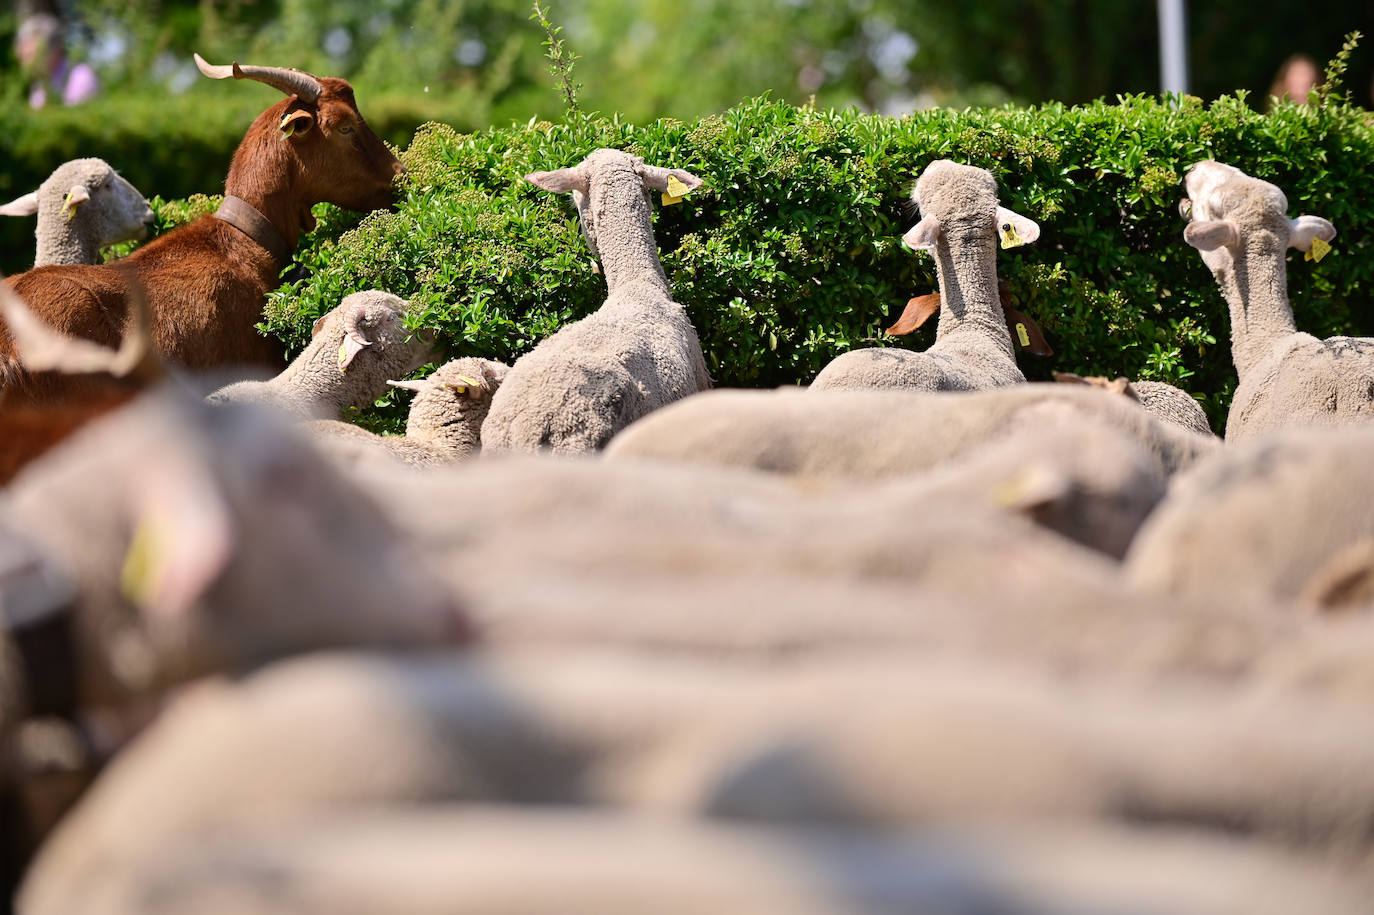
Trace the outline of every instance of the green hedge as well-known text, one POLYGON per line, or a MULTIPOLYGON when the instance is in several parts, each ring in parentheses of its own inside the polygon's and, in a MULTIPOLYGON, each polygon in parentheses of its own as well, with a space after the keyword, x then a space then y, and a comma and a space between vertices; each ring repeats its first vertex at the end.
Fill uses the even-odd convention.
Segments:
POLYGON ((1054 369, 1170 381, 1198 394, 1219 426, 1235 382, 1225 305, 1197 252, 1182 242, 1181 175, 1192 162, 1213 156, 1285 188, 1292 211, 1329 217, 1339 229, 1334 251, 1318 265, 1290 256, 1290 287, 1299 327, 1317 334, 1374 335, 1368 243, 1374 187, 1374 132, 1359 109, 1282 107, 1268 115, 1253 113, 1240 98, 1226 97, 1207 107, 1187 97, 1173 104, 1131 96, 1112 105, 924 112, 898 119, 847 111, 820 111, 756 99, 693 124, 667 120, 640 127, 612 118, 581 118, 565 124, 532 123, 462 135, 439 123, 424 126, 404 153, 412 185, 397 212, 373 214, 337 239, 328 227, 302 246, 297 258, 315 271, 310 280, 284 286, 270 297, 265 327, 296 348, 303 344, 313 320, 352 290, 377 286, 415 300, 418 325, 437 329, 454 351, 513 359, 558 327, 597 308, 604 296, 567 197, 544 193, 521 179, 527 171, 572 165, 599 145, 629 149, 653 163, 688 168, 707 183, 683 204, 655 209, 657 241, 676 297, 690 311, 718 385, 761 387, 809 381, 829 360, 851 348, 874 345, 928 346, 929 330, 901 343, 881 334, 910 296, 935 289, 932 260, 903 250, 898 237, 916 218, 908 197, 913 180, 932 159, 948 158, 993 170, 1005 204, 1041 223, 1038 243, 998 254, 999 274, 1011 284, 1016 305, 1040 322, 1057 355, 1021 358, 1028 377, 1043 379, 1054 369))

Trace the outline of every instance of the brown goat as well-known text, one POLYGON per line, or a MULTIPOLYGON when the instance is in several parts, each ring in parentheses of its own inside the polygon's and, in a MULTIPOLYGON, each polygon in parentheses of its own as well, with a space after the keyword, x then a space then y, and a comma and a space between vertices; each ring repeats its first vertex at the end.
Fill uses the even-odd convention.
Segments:
POLYGON ((62 336, 45 325, 4 283, 0 283, 0 317, 7 323, 19 355, 31 371, 71 380, 52 400, 39 406, 23 401, 11 404, 5 391, 0 390, 0 486, 8 483, 23 467, 55 446, 77 429, 105 413, 120 408, 166 376, 165 368, 151 347, 147 303, 135 283, 128 301, 130 309, 129 330, 117 351, 87 341, 62 336))
MULTIPOLYGON (((190 368, 250 364, 280 367, 285 364, 281 348, 255 331, 268 290, 274 288, 302 232, 313 228, 312 205, 323 201, 362 212, 391 205, 394 179, 405 169, 363 120, 348 82, 283 68, 212 66, 196 55, 197 66, 210 78, 254 78, 288 94, 256 118, 234 155, 227 178, 225 204, 216 215, 208 215, 147 244, 120 263, 127 271, 114 270, 112 265, 42 267, 11 278, 8 283, 45 323, 66 336, 85 338, 113 348, 125 334, 131 285, 135 280, 148 299, 153 346, 164 358, 190 368)), ((60 374, 28 372, 18 357, 12 335, 0 324, 0 388, 7 391, 9 404, 50 402, 73 382, 60 374)))

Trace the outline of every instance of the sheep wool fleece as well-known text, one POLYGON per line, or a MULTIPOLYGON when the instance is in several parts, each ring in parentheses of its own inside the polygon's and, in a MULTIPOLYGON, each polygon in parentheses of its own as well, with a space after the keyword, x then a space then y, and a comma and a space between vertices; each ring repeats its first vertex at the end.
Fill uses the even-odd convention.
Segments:
POLYGON ((1337 234, 1329 221, 1308 214, 1289 220, 1287 198, 1279 188, 1219 162, 1205 161, 1192 166, 1185 179, 1191 218, 1184 239, 1200 250, 1227 301, 1230 315, 1233 359, 1239 380, 1225 430, 1228 441, 1249 438, 1286 426, 1332 426, 1374 417, 1374 338, 1335 337, 1324 340, 1297 331, 1287 293, 1286 248, 1310 251, 1317 237, 1327 243, 1337 234))
POLYGON ((674 301, 658 257, 652 226, 650 190, 664 191, 670 175, 693 189, 702 183, 687 172, 648 166, 636 157, 617 150, 597 150, 573 168, 528 176, 532 182, 549 190, 572 190, 589 246, 600 259, 608 287, 609 297, 595 313, 558 331, 516 362, 494 397, 481 434, 486 451, 580 453, 602 449, 615 433, 644 414, 711 386, 698 337, 683 307, 674 301))
MULTIPOLYGON (((814 380, 811 390, 838 388, 899 388, 924 391, 978 390, 1024 382, 1026 378, 1018 368, 997 287, 996 258, 998 235, 999 212, 995 179, 988 171, 940 159, 927 167, 919 178, 912 198, 920 205, 923 220, 909 234, 924 233, 921 243, 935 257, 941 300, 936 341, 926 352, 879 348, 858 349, 834 359, 814 380)), ((1030 220, 1015 216, 1026 238, 1032 242, 1038 230, 1030 220)))

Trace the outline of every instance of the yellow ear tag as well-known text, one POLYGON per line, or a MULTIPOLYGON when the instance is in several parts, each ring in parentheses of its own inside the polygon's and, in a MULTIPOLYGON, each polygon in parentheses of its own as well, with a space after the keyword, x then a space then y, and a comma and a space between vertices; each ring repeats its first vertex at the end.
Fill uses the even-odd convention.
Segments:
POLYGON ((670 205, 678 203, 690 192, 690 188, 674 176, 670 174, 667 180, 667 191, 662 196, 662 203, 665 205, 670 205))
POLYGON ((347 369, 347 350, 346 341, 340 345, 338 352, 338 366, 341 373, 346 373, 347 369))
POLYGON ((476 381, 466 376, 458 375, 457 377, 460 381, 464 382, 468 385, 474 387, 479 386, 479 382, 476 381))
POLYGON ((1018 341, 1022 347, 1029 347, 1030 341, 1025 325, 1019 322, 1014 325, 1015 327, 1018 341))
POLYGON ((1011 222, 1005 222, 1000 226, 1001 242, 1001 249, 1008 249, 1021 246, 1025 243, 1019 235, 1011 222))
POLYGON ((1304 260, 1309 261, 1319 262, 1333 249, 1330 244, 1318 237, 1314 237, 1312 243, 1311 248, 1305 253, 1304 260))
POLYGON ((279 127, 281 134, 281 139, 284 141, 293 136, 296 131, 296 121, 292 117, 292 113, 287 113, 281 120, 279 127))
POLYGON ((61 211, 64 216, 69 220, 73 218, 76 214, 77 204, 72 201, 72 193, 70 193, 64 198, 64 202, 61 211))
POLYGON ((120 576, 120 589, 123 596, 132 603, 144 605, 151 601, 158 558, 162 551, 163 541, 153 525, 145 519, 135 530, 123 563, 120 576))

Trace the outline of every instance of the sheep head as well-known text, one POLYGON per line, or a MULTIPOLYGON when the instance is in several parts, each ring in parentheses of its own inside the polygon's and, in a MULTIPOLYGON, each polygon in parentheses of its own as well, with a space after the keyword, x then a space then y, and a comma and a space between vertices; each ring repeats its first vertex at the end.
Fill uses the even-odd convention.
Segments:
POLYGON ((395 179, 404 173, 404 167, 366 123, 357 106, 352 86, 342 78, 322 77, 287 68, 228 65, 215 66, 194 55, 201 72, 209 78, 253 79, 278 88, 289 96, 260 115, 234 157, 231 173, 250 185, 266 167, 282 168, 289 174, 302 206, 301 221, 307 230, 315 225, 308 209, 316 202, 329 202, 351 210, 368 211, 392 205, 395 179))
POLYGON ((1184 231, 1185 242, 1202 252, 1203 259, 1214 272, 1229 265, 1237 251, 1251 245, 1262 253, 1279 254, 1286 246, 1309 252, 1316 238, 1328 243, 1337 235, 1334 226, 1323 218, 1305 215, 1292 219, 1287 218, 1288 201, 1282 191, 1274 185, 1247 175, 1235 167, 1214 161, 1202 161, 1190 167, 1184 181, 1187 196, 1180 203, 1180 215, 1190 220, 1184 231))
POLYGON ((74 159, 58 167, 35 192, 28 194, 0 207, 0 215, 25 216, 41 212, 58 213, 67 220, 80 220, 85 230, 99 248, 145 237, 155 214, 138 190, 101 158, 74 159))
POLYGON ((958 237, 961 244, 987 244, 993 239, 1001 239, 1002 247, 1012 247, 1037 241, 1041 230, 1036 222, 998 205, 996 182, 990 172, 947 160, 938 160, 927 166, 917 182, 912 197, 919 207, 923 218, 902 237, 910 249, 933 252, 941 237, 958 237))
POLYGON ((525 176, 526 180, 545 190, 557 193, 571 193, 579 214, 581 229, 594 256, 600 257, 597 241, 597 216, 607 199, 630 200, 635 198, 634 190, 642 198, 644 208, 641 213, 646 219, 651 209, 653 192, 668 193, 670 179, 679 193, 688 193, 702 186, 703 180, 684 170, 648 165, 639 157, 614 149, 598 149, 590 154, 578 165, 552 171, 533 172, 525 176))

